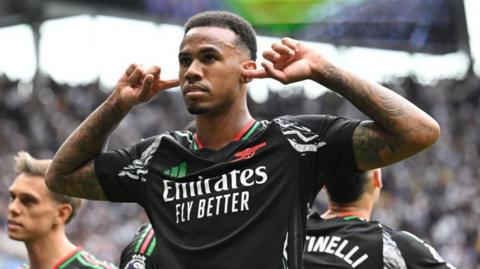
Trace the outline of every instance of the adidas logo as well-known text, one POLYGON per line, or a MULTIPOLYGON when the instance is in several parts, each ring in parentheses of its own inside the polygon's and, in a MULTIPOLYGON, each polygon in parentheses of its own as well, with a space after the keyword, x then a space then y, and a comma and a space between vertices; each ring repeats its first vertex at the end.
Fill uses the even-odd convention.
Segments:
POLYGON ((171 177, 184 177, 187 173, 187 167, 186 162, 183 162, 178 165, 171 168, 163 171, 163 175, 164 174, 171 177))

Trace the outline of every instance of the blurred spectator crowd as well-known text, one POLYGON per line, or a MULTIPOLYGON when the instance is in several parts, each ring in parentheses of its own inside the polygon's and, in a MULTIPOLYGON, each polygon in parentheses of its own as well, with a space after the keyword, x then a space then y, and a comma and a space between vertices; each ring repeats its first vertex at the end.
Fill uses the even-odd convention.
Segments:
MULTIPOLYGON (((383 169, 384 191, 373 218, 393 227, 408 230, 431 243, 444 258, 459 268, 480 268, 480 78, 470 75, 460 81, 443 80, 429 86, 420 85, 412 78, 403 78, 389 83, 389 87, 406 97, 433 116, 442 125, 441 139, 430 149, 405 161, 383 169)), ((38 87, 0 77, 0 230, 5 234, 7 209, 9 200, 8 187, 15 176, 13 169, 13 157, 17 151, 26 150, 39 158, 51 158, 58 147, 80 122, 106 98, 107 94, 99 89, 98 83, 74 87, 58 84, 48 78, 43 78, 38 87)), ((138 205, 88 201, 68 228, 68 232, 73 241, 99 256, 118 263, 119 252, 133 235, 136 228, 147 219, 138 205)), ((181 97, 177 90, 166 91, 147 104, 135 108, 121 123, 112 135, 109 148, 125 147, 138 140, 168 130, 181 129, 193 118, 185 112, 181 97)), ((286 114, 330 114, 365 119, 364 115, 335 93, 329 92, 316 99, 305 98, 301 88, 290 88, 286 91, 270 92, 268 100, 261 104, 249 101, 252 114, 258 119, 269 119, 286 114)), ((325 206, 320 198, 316 206, 325 206)))

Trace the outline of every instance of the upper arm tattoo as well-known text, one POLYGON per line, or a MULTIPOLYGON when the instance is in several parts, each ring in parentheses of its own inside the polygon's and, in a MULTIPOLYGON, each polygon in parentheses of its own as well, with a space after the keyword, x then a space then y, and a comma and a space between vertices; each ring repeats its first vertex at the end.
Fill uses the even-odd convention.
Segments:
POLYGON ((380 85, 366 81, 352 74, 340 70, 335 67, 331 67, 326 70, 327 81, 326 86, 341 94, 366 115, 375 122, 364 122, 355 129, 353 140, 353 147, 357 161, 358 169, 372 169, 391 164, 404 159, 432 145, 438 138, 440 131, 438 124, 422 110, 398 94, 380 85))
POLYGON ((95 173, 93 162, 89 162, 81 168, 67 175, 63 176, 64 178, 55 181, 58 184, 56 189, 60 192, 67 195, 88 199, 95 200, 106 200, 106 197, 95 173))
POLYGON ((402 155, 398 146, 398 138, 393 139, 392 135, 387 132, 373 122, 371 121, 366 121, 359 124, 354 131, 353 138, 353 149, 357 164, 357 167, 362 170, 366 170, 381 167, 386 165, 392 163, 402 155))

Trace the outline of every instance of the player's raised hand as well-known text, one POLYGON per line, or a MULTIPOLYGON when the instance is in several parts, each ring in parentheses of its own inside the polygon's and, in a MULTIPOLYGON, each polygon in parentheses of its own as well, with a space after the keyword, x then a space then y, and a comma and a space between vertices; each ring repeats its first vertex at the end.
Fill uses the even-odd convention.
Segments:
POLYGON ((164 80, 160 79, 161 70, 159 66, 153 66, 149 68, 144 68, 143 66, 135 64, 131 64, 121 77, 117 83, 115 91, 117 98, 117 102, 126 107, 130 108, 137 104, 149 101, 153 97, 159 92, 179 85, 179 80, 177 79, 164 80))
POLYGON ((271 48, 263 53, 263 56, 266 61, 261 63, 264 69, 265 70, 244 70, 243 75, 248 78, 264 78, 268 77, 273 78, 285 84, 308 79, 313 79, 316 70, 320 70, 325 66, 329 64, 320 54, 299 41, 289 38, 283 38, 280 43, 276 43, 272 44, 271 48))

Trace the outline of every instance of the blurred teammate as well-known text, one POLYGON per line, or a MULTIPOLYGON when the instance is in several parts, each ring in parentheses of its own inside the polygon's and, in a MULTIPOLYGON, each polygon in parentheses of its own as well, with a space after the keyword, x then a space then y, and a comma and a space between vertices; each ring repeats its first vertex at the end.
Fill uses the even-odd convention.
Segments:
POLYGON ((9 190, 10 196, 10 201, 8 209, 8 235, 11 239, 24 242, 28 252, 29 264, 25 264, 20 268, 41 269, 74 269, 86 268, 104 269, 115 268, 113 264, 99 260, 89 253, 70 242, 65 233, 65 226, 75 215, 81 204, 81 199, 61 195, 50 192, 45 184, 44 175, 51 160, 39 160, 32 157, 27 152, 19 152, 15 159, 15 169, 19 174, 15 179, 9 190))
POLYGON ((286 256, 289 268, 301 268, 307 203, 312 200, 323 184, 321 179, 330 178, 339 171, 352 171, 370 169, 393 163, 408 157, 432 145, 439 136, 439 127, 435 120, 407 100, 388 89, 376 84, 367 82, 329 63, 317 52, 300 42, 286 37, 262 54, 266 60, 261 71, 256 68, 256 37, 251 25, 239 16, 224 12, 205 12, 192 17, 185 25, 185 33, 180 46, 178 79, 166 80, 160 77, 160 68, 156 66, 148 68, 133 64, 121 76, 114 91, 71 135, 59 149, 47 174, 48 186, 59 193, 91 199, 138 203, 144 208, 155 231, 160 267, 169 269, 188 268, 222 268, 277 269, 282 266, 282 258, 286 256), (247 85, 252 79, 270 77, 286 83, 310 79, 326 86, 345 97, 373 120, 362 122, 341 117, 319 115, 279 117, 271 121, 257 121, 250 114, 246 105, 247 85), (196 132, 185 131, 167 132, 139 142, 129 148, 101 153, 111 132, 135 105, 146 102, 160 91, 179 85, 188 111, 195 115, 196 132))
POLYGON ((307 235, 305 245, 304 269, 333 268, 354 268, 363 269, 380 268, 403 269, 437 268, 454 269, 452 265, 444 261, 436 251, 424 241, 412 234, 404 231, 396 231, 376 221, 371 221, 370 219, 374 205, 378 199, 382 186, 381 169, 377 169, 359 173, 345 173, 338 175, 334 180, 326 182, 326 188, 329 198, 329 209, 320 216, 316 211, 310 215, 307 221, 307 235))

